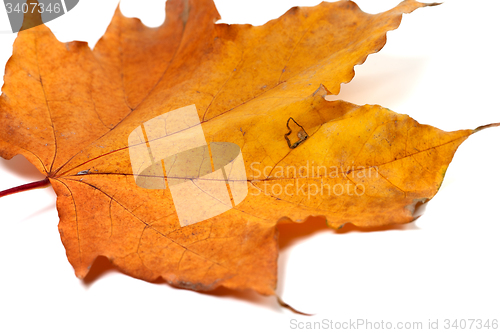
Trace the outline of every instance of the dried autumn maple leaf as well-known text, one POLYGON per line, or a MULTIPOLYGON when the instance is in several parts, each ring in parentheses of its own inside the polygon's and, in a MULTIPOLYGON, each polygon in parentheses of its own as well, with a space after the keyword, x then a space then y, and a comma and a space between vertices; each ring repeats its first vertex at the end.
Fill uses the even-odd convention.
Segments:
MULTIPOLYGON (((277 223, 296 221, 311 216, 323 216, 334 229, 348 223, 363 227, 409 222, 415 220, 415 208, 435 195, 456 149, 474 130, 444 132, 378 106, 358 106, 341 101, 329 102, 323 98, 328 93, 338 93, 341 83, 349 82, 354 74, 353 67, 383 47, 387 31, 397 28, 403 14, 428 5, 406 0, 390 11, 376 15, 365 14, 352 2, 323 3, 313 8, 294 8, 278 19, 261 26, 213 24, 220 17, 211 1, 169 1, 166 7, 166 21, 160 28, 145 28, 139 20, 125 18, 117 11, 106 33, 92 51, 82 42, 60 43, 44 25, 19 33, 6 69, 5 84, 0 102, 0 155, 7 159, 21 153, 43 173, 56 191, 62 242, 78 277, 84 278, 97 255, 105 256, 121 270, 135 277, 150 281, 161 277, 173 285, 196 290, 210 290, 220 286, 236 289, 252 289, 264 295, 275 294, 278 245, 277 223), (180 164, 180 174, 191 168, 211 167, 210 171, 223 170, 212 155, 217 143, 231 143, 239 147, 247 179, 235 179, 223 175, 228 191, 242 184, 249 192, 240 202, 233 193, 226 212, 183 227, 169 185, 159 190, 141 183, 131 160, 131 151, 138 146, 148 151, 153 143, 144 124, 194 104, 205 138, 213 149, 204 160, 180 164), (130 137, 138 129, 144 134, 139 143, 130 145, 130 137)), ((175 161, 157 159, 152 162, 168 177, 175 161)), ((209 209, 193 195, 192 213, 209 209)), ((195 183, 192 177, 180 179, 195 183)))

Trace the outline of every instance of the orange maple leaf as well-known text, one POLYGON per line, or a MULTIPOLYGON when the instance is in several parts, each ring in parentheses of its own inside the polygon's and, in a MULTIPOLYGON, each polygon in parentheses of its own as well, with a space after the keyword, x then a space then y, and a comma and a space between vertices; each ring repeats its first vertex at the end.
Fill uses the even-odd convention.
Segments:
POLYGON ((161 277, 174 286, 196 290, 210 290, 222 286, 233 289, 252 289, 267 296, 275 294, 278 250, 277 223, 291 223, 312 216, 323 216, 331 227, 338 228, 347 223, 367 227, 412 222, 416 208, 436 194, 455 151, 468 136, 481 129, 444 132, 378 106, 359 106, 341 101, 327 102, 324 97, 329 93, 338 94, 341 85, 354 77, 353 67, 384 46, 387 31, 397 29, 403 14, 428 5, 409 0, 378 16, 365 14, 352 2, 323 3, 313 8, 292 8, 285 15, 262 26, 214 24, 220 18, 211 0, 167 1, 165 22, 160 28, 148 29, 138 20, 123 17, 118 9, 109 27, 92 52, 84 42, 59 43, 47 27, 39 26, 19 33, 6 69, 5 84, 0 102, 0 156, 9 159, 21 153, 48 178, 30 187, 51 183, 57 195, 61 238, 78 277, 85 277, 97 256, 104 256, 125 273, 151 282, 161 277), (194 142, 197 133, 185 134, 187 128, 200 128, 205 145, 187 145, 173 154, 168 150, 172 124, 182 123, 182 116, 173 116, 179 110, 198 113, 194 122, 179 125, 182 142, 194 142), (194 184, 199 190, 174 192, 174 185, 194 184), (222 184, 230 201, 220 200, 220 188, 212 190, 212 183, 222 184), (198 160, 182 152, 199 147, 198 160), (181 206, 191 208, 183 221, 181 206), (216 158, 217 148, 229 169, 216 158), (228 207, 214 216, 215 206, 228 207), (236 173, 238 157, 244 173, 236 173), (207 219, 189 220, 195 213, 207 219), (147 127, 154 120, 165 125, 147 127), (208 193, 212 201, 198 199, 208 193), (210 174, 205 183, 196 180, 210 174), (242 183, 246 193, 238 197, 242 183), (155 151, 160 150, 165 154, 157 158, 155 151), (136 167, 133 156, 140 156, 136 167))

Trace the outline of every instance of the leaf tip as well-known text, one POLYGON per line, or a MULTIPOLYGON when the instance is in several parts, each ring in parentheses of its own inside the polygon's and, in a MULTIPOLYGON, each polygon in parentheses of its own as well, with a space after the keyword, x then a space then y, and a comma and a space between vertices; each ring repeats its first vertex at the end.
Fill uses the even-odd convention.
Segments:
POLYGON ((500 126, 500 122, 498 123, 493 123, 486 125, 480 126, 473 130, 473 133, 475 133, 488 128, 494 127, 498 127, 500 126))
POLYGON ((428 7, 433 6, 437 6, 443 4, 443 2, 435 2, 433 3, 425 3, 425 6, 430 6, 428 7))
POLYGON ((299 311, 294 308, 288 304, 283 301, 278 295, 275 295, 276 298, 279 305, 297 314, 307 316, 312 316, 315 314, 310 314, 299 311))
POLYGON ((444 2, 437 2, 429 3, 421 2, 413 0, 405 0, 401 3, 410 2, 414 2, 418 4, 422 7, 428 7, 441 5, 444 2))

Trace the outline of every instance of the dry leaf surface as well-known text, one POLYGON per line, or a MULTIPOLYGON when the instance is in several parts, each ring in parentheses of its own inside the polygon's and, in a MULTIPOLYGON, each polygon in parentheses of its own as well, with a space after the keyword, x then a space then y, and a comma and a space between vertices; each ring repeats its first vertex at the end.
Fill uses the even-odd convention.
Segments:
POLYGON ((97 255, 107 256, 120 270, 149 282, 161 277, 175 286, 197 290, 210 290, 220 286, 236 289, 252 289, 266 295, 274 294, 277 271, 278 241, 277 224, 303 220, 310 216, 324 216, 331 227, 338 228, 347 223, 365 227, 412 222, 416 217, 416 209, 436 194, 455 151, 474 130, 445 132, 378 106, 359 106, 341 101, 328 102, 324 98, 328 93, 339 93, 340 84, 348 82, 354 77, 353 67, 384 46, 387 31, 397 29, 403 14, 427 5, 408 0, 389 11, 376 15, 365 14, 351 1, 327 2, 311 8, 293 8, 281 17, 262 26, 215 24, 219 16, 213 3, 207 0, 191 1, 169 0, 166 6, 166 21, 160 28, 147 28, 139 20, 124 17, 118 9, 105 34, 92 51, 82 42, 62 43, 43 25, 19 33, 14 45, 14 52, 6 67, 5 83, 0 101, 0 156, 8 159, 21 153, 47 176, 58 196, 59 230, 70 261, 79 277, 84 278, 97 255), (151 119, 189 105, 195 105, 207 142, 227 142, 240 146, 247 177, 244 182, 249 189, 246 198, 223 213, 198 223, 181 227, 170 189, 153 190, 137 186, 129 154, 129 134, 151 119))

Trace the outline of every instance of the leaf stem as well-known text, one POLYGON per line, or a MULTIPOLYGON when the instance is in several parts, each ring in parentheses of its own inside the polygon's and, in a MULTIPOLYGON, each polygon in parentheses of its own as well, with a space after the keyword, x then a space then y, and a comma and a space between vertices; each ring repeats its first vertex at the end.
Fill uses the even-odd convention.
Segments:
POLYGON ((12 194, 18 193, 20 192, 38 188, 46 187, 49 183, 49 179, 45 178, 44 180, 37 181, 19 186, 15 187, 2 191, 0 191, 0 197, 6 196, 12 194))

